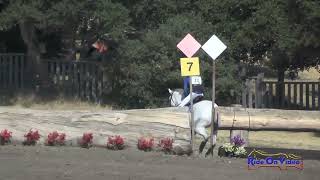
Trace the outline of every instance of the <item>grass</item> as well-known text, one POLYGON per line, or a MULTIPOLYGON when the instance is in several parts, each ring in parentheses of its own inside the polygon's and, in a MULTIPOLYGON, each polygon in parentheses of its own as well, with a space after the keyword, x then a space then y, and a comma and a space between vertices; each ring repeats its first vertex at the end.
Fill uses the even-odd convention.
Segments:
MULTIPOLYGON (((274 131, 250 131, 249 134, 249 146, 260 147, 282 148, 295 149, 320 150, 320 133, 306 132, 294 132, 274 131)), ((218 142, 220 143, 224 143, 229 142, 229 139, 230 131, 226 130, 220 130, 218 133, 218 142)))
POLYGON ((95 110, 112 109, 112 107, 110 106, 104 106, 97 104, 89 102, 78 100, 80 99, 66 99, 62 97, 54 98, 56 99, 46 100, 40 100, 35 97, 36 96, 30 95, 27 96, 23 95, 19 95, 12 99, 11 100, 10 105, 13 106, 27 108, 43 110, 52 110, 50 109, 59 110, 95 110))

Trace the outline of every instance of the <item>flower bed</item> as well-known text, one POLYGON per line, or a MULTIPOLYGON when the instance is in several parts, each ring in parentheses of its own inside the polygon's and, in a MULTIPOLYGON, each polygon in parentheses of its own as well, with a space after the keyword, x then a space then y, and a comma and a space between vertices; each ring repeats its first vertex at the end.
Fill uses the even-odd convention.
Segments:
POLYGON ((220 156, 231 157, 244 157, 247 153, 244 147, 243 146, 245 143, 244 139, 241 138, 239 134, 231 139, 231 143, 226 143, 219 147, 218 155, 220 156))

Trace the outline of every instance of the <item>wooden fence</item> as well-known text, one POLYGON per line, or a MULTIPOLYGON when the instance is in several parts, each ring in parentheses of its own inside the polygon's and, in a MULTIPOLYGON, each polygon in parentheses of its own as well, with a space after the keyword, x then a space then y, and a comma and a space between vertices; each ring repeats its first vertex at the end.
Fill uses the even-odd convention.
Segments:
POLYGON ((257 108, 269 108, 290 109, 313 110, 320 110, 320 81, 300 80, 285 80, 283 84, 279 84, 276 80, 266 80, 263 78, 263 74, 259 74, 258 76, 250 79, 247 79, 245 83, 245 88, 242 94, 242 104, 244 107, 257 108), (283 92, 277 92, 278 87, 283 86, 283 92), (285 98, 278 98, 283 97, 285 98))
POLYGON ((9 91, 15 89, 20 89, 24 88, 24 82, 25 72, 27 64, 26 63, 26 59, 24 54, 0 54, 0 85, 1 91, 9 91))
MULTIPOLYGON (((58 92, 68 96, 73 96, 80 99, 84 99, 95 102, 99 103, 101 99, 103 87, 103 73, 100 67, 100 64, 96 62, 84 61, 73 61, 51 60, 42 60, 46 65, 48 74, 48 78, 47 83, 50 86, 47 88, 58 90, 58 92)), ((29 68, 27 63, 25 54, 11 54, 0 54, 0 93, 5 94, 30 87, 32 87, 32 82, 27 81, 26 75, 30 76, 27 70, 29 68)))
POLYGON ((82 61, 62 61, 58 60, 54 61, 50 60, 52 61, 47 61, 48 67, 48 71, 50 80, 54 87, 58 88, 60 92, 62 92, 68 96, 74 96, 77 98, 84 99, 95 102, 100 102, 103 90, 103 73, 99 66, 96 62, 82 61))

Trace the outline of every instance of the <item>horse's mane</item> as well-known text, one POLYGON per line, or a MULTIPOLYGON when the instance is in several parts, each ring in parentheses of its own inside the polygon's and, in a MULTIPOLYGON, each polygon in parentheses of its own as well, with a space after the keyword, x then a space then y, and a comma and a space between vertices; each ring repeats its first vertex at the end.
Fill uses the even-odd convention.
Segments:
POLYGON ((184 92, 184 90, 180 88, 176 88, 178 89, 174 89, 173 91, 177 91, 178 92, 182 95, 184 92))

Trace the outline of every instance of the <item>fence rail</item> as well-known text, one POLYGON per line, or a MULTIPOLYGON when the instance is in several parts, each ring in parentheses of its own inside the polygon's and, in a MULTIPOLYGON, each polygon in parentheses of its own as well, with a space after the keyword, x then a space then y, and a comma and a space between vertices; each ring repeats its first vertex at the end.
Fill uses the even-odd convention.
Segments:
POLYGON ((256 78, 248 79, 245 84, 245 89, 242 95, 242 103, 244 107, 265 108, 295 109, 312 110, 320 110, 320 81, 302 80, 286 80, 282 83, 278 83, 277 81, 273 80, 263 80, 263 74, 259 74, 256 78), (282 92, 278 91, 283 88, 282 92), (284 98, 278 98, 282 96, 284 98))

